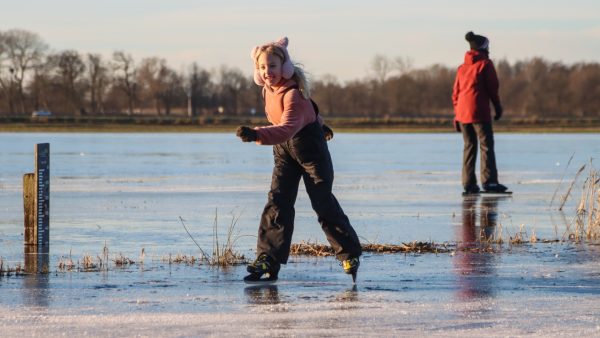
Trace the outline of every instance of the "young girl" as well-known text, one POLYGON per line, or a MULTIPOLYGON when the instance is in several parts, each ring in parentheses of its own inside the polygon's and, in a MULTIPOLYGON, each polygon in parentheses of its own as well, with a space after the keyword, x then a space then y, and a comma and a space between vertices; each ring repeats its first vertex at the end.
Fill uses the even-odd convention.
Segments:
POLYGON ((289 254, 294 224, 294 206, 301 177, 310 198, 312 207, 318 216, 318 220, 337 257, 342 262, 343 270, 355 279, 361 253, 361 246, 357 235, 332 192, 332 185, 334 176, 332 162, 326 142, 334 135, 327 126, 323 125, 315 105, 310 98, 310 89, 302 69, 292 63, 287 50, 288 38, 283 38, 278 41, 255 47, 250 54, 255 66, 254 81, 262 88, 267 118, 272 125, 254 128, 239 126, 236 134, 245 142, 255 142, 261 145, 273 145, 274 165, 271 187, 266 205, 262 214, 258 234, 256 260, 246 268, 250 274, 243 279, 247 282, 277 281, 280 264, 286 264, 289 254))

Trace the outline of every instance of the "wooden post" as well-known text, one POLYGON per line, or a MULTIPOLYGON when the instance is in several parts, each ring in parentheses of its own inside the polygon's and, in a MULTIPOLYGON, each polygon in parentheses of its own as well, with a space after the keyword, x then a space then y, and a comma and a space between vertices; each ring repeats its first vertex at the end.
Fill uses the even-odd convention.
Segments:
POLYGON ((35 159, 34 172, 23 175, 24 222, 24 244, 25 270, 32 273, 47 273, 49 269, 49 251, 50 181, 50 151, 48 143, 44 143, 35 145, 35 159))
POLYGON ((28 173, 23 176, 23 188, 24 210, 24 245, 29 246, 37 245, 37 236, 35 200, 36 192, 35 175, 32 173, 28 173))

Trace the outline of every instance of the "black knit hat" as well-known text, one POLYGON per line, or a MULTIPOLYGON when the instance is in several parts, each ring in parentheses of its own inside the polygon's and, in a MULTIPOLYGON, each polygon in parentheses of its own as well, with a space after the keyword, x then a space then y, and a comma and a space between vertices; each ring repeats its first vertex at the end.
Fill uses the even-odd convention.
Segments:
POLYGON ((470 31, 465 35, 465 39, 469 42, 470 48, 473 50, 479 50, 488 51, 489 45, 489 41, 486 37, 481 35, 477 35, 470 31))

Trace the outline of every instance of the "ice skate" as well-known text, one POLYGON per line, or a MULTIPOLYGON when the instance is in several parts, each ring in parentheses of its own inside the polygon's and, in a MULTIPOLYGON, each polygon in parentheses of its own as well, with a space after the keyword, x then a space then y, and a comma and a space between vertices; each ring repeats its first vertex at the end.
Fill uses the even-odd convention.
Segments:
POLYGON ((507 187, 501 184, 497 183, 493 183, 489 184, 484 184, 483 186, 484 190, 480 193, 483 194, 489 194, 494 195, 492 194, 507 195, 511 195, 513 191, 508 191, 507 187))
POLYGON ((478 185, 472 185, 474 186, 465 187, 464 192, 461 194, 464 196, 472 195, 476 195, 480 193, 480 189, 478 185))
POLYGON ((356 283, 356 276, 358 268, 360 264, 360 261, 358 257, 354 258, 352 258, 345 260, 342 261, 342 266, 346 274, 350 274, 352 275, 353 283, 356 283))
POLYGON ((501 184, 497 183, 491 183, 489 184, 484 184, 483 187, 485 193, 506 193, 508 189, 507 187, 501 184))
POLYGON ((247 266, 247 270, 250 274, 244 278, 244 282, 249 283, 272 283, 278 280, 278 273, 280 269, 280 264, 276 262, 269 256, 263 253, 264 254, 259 255, 258 258, 247 266))

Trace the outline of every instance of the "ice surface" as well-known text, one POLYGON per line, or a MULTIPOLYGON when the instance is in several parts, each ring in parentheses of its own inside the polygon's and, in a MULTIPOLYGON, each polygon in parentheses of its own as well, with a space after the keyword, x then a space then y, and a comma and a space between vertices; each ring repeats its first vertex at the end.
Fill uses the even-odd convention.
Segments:
POLYGON ((438 255, 364 255, 356 288, 333 259, 296 257, 282 269, 280 282, 266 286, 248 286, 240 281, 245 269, 241 266, 219 271, 203 267, 154 263, 107 272, 74 272, 0 279, 0 326, 4 336, 59 336, 66 332, 69 336, 197 336, 208 335, 231 336, 376 336, 432 335, 437 336, 536 336, 577 335, 594 336, 600 334, 599 266, 595 260, 597 256, 577 247, 566 250, 557 246, 534 254, 529 247, 502 254, 462 253, 438 255), (556 258, 555 252, 571 252, 570 256, 556 258))
MULTIPOLYGON (((461 198, 460 171, 462 140, 455 134, 337 134, 330 146, 336 172, 334 192, 364 242, 399 244, 416 240, 454 243, 459 251, 441 254, 364 255, 356 290, 333 258, 294 257, 282 270, 278 284, 262 288, 243 285, 244 266, 218 270, 202 265, 169 264, 161 260, 170 254, 198 255, 198 249, 179 223, 182 216, 196 240, 208 252, 212 247, 215 212, 222 240, 233 217, 238 217, 236 249, 252 259, 257 225, 269 185, 272 161, 270 148, 241 143, 230 134, 0 134, 0 255, 11 268, 23 262, 21 175, 33 171, 33 145, 37 142, 51 142, 51 230, 50 275, 0 277, 0 336, 237 336, 561 336, 599 336, 600 248, 592 244, 544 243, 496 246, 492 252, 468 253, 461 250, 480 246, 479 239, 501 231, 505 240, 525 228, 527 238, 534 232, 539 239, 561 239, 574 214, 574 197, 568 201, 563 214, 548 206, 565 170, 564 164, 574 152, 575 156, 559 191, 561 195, 579 167, 600 150, 598 135, 504 134, 496 135, 497 155, 501 181, 515 191, 512 197, 461 198), (95 272, 59 271, 57 262, 70 256, 76 263, 85 255, 101 256, 105 244, 112 259, 120 253, 137 261, 135 265, 95 272)), ((295 243, 302 240, 326 242, 302 186, 296 205, 295 243)))

